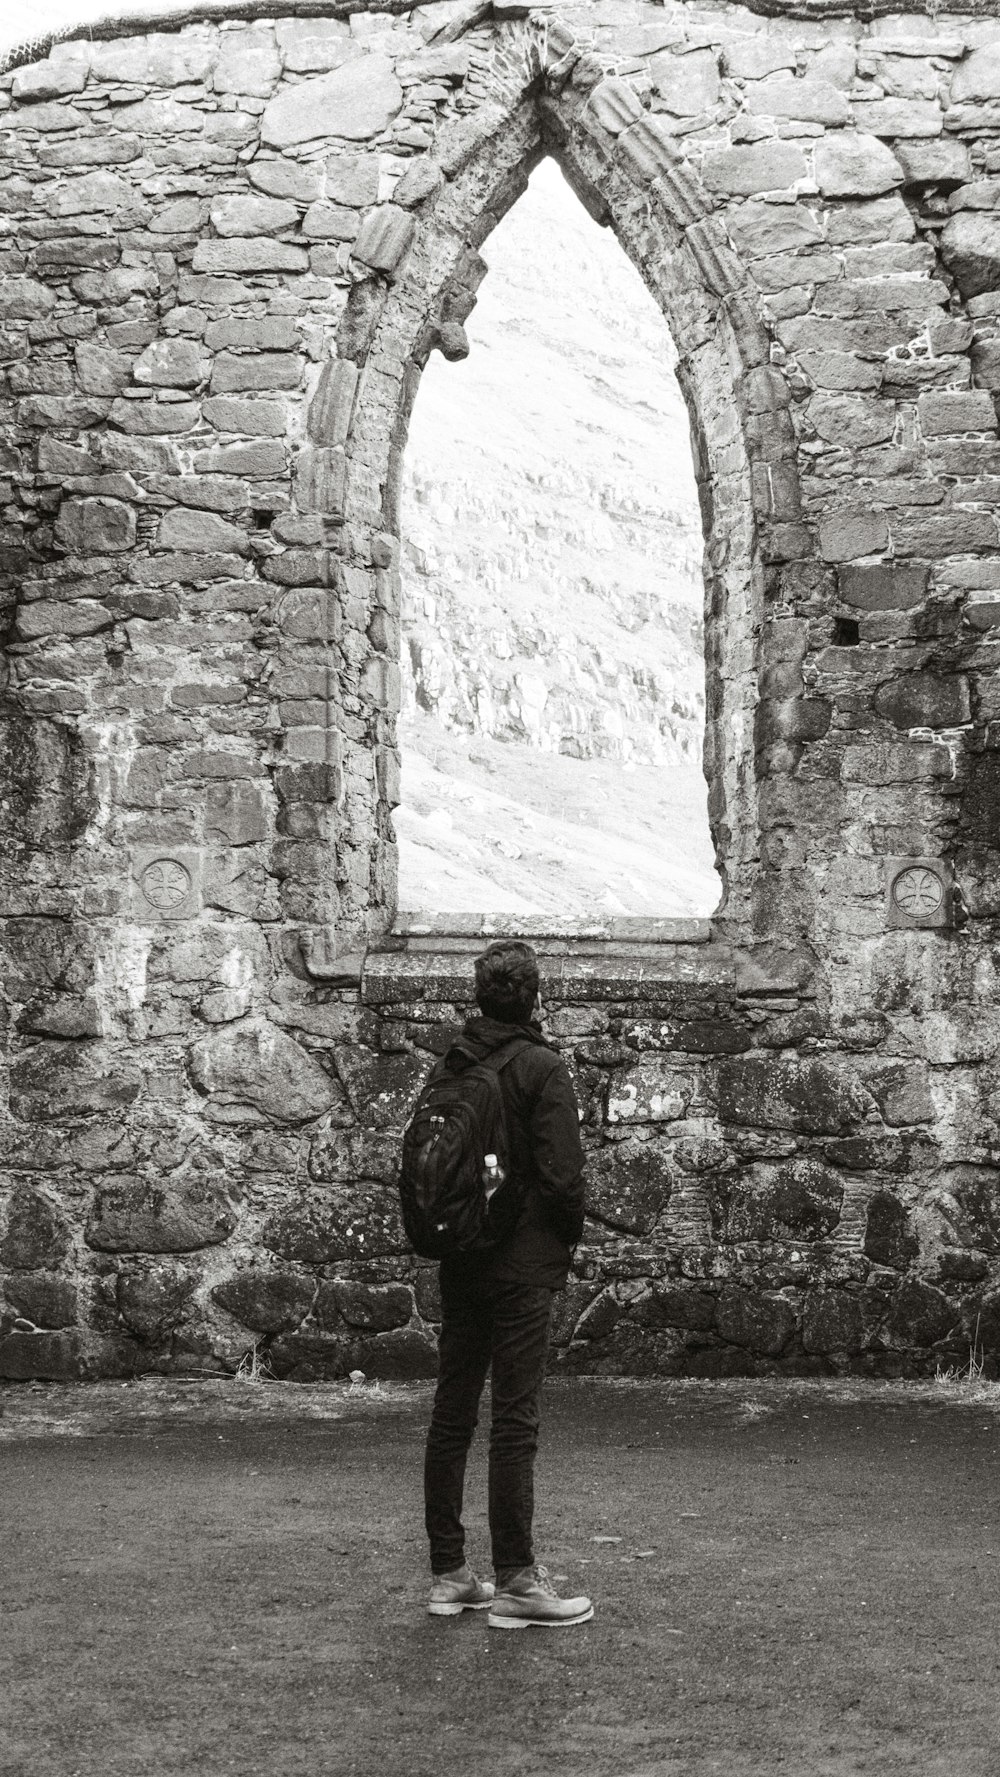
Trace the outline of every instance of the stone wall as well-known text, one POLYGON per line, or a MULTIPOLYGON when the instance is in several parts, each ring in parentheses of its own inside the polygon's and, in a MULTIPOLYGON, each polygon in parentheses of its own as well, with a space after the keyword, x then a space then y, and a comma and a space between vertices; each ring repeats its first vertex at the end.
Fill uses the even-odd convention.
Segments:
POLYGON ((433 1362, 433 1276, 404 1253, 391 1183, 406 1102, 466 995, 476 920, 395 921, 392 810, 398 799, 398 492, 408 413, 429 352, 458 356, 484 265, 478 250, 541 154, 553 153, 596 222, 611 226, 659 301, 678 347, 706 528, 707 744, 711 820, 727 894, 711 925, 616 923, 540 934, 552 1028, 578 1073, 594 1209, 561 1314, 557 1362, 613 1372, 922 1371, 981 1352, 994 1373, 1000 1356, 1000 1147, 996 1125, 1000 570, 996 391, 1000 388, 1000 76, 994 11, 904 10, 868 22, 814 2, 766 20, 735 4, 461 1, 356 11, 333 0, 326 10, 185 9, 178 29, 67 40, 0 81, 0 341, 3 347, 3 991, 9 1067, 3 1126, 0 1375, 14 1378, 233 1367, 257 1344, 280 1375, 423 1373, 433 1362))

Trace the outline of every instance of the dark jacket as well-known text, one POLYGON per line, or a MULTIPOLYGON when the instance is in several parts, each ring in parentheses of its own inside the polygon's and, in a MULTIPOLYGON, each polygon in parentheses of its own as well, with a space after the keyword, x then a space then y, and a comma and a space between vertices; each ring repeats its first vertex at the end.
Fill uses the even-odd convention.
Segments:
POLYGON ((565 1285, 573 1247, 581 1237, 584 1223, 584 1181, 577 1101, 565 1062, 547 1043, 536 1023, 511 1025, 479 1016, 469 1020, 445 1057, 445 1065, 461 1068, 522 1036, 527 1041, 500 1072, 512 1171, 527 1184, 524 1206, 512 1235, 491 1254, 447 1260, 442 1263, 442 1281, 493 1281, 559 1289, 565 1285))

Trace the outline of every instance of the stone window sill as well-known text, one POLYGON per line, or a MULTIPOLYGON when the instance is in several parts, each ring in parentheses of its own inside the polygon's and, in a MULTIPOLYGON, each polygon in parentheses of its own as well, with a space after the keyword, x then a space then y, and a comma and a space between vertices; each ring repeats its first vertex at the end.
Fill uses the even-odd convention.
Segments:
POLYGON ((459 939, 485 942, 502 937, 516 937, 532 942, 564 940, 577 944, 588 941, 658 944, 703 944, 712 941, 712 921, 708 918, 651 918, 624 916, 555 918, 543 915, 482 914, 473 912, 437 913, 418 911, 398 913, 387 938, 446 940, 459 939))
POLYGON ((520 936, 532 943, 539 957, 543 996, 567 1003, 601 1000, 656 1001, 684 992, 734 991, 736 962, 729 946, 713 938, 710 921, 625 919, 562 921, 540 918, 515 920, 484 915, 454 916, 407 914, 399 917, 391 931, 371 944, 364 958, 361 1000, 370 1005, 404 1004, 414 1000, 467 1003, 471 998, 472 958, 488 940, 501 936, 520 936))

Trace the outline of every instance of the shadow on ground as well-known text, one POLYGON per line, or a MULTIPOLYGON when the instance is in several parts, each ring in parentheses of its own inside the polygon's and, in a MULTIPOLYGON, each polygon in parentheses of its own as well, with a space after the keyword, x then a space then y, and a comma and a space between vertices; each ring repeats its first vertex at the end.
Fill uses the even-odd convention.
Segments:
MULTIPOLYGON (((1000 1706, 997 1699, 1000 1389, 871 1384, 558 1382, 549 1386, 539 1478, 539 1558, 596 1600, 595 1622, 579 1630, 490 1633, 482 1616, 427 1619, 419 1473, 428 1386, 361 1388, 148 1381, 88 1388, 10 1387, 0 1393, 3 1520, 0 1770, 4 1777, 217 1777, 429 1777, 477 1767, 487 1777, 556 1772, 571 1777, 849 1777, 995 1777, 1000 1765, 1000 1706)), ((482 1454, 469 1471, 471 1553, 486 1564, 482 1454)))

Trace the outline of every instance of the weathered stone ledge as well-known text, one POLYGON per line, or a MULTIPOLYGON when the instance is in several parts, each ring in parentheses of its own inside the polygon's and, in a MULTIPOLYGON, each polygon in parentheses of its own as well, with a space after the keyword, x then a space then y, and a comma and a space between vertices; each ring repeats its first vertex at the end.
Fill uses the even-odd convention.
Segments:
MULTIPOLYGON (((622 999, 657 1000, 681 987, 734 992, 736 975, 734 956, 728 946, 713 942, 697 948, 687 944, 568 941, 554 938, 537 942, 543 996, 550 992, 566 1003, 622 999)), ((455 938, 447 947, 440 938, 434 940, 408 939, 405 949, 370 949, 365 961, 360 995, 369 1006, 396 1004, 413 999, 465 1003, 469 994, 469 955, 479 947, 479 940, 455 938)))
POLYGON ((434 913, 419 911, 397 914, 387 939, 472 939, 485 941, 503 937, 522 938, 531 942, 550 939, 618 941, 648 944, 704 944, 712 939, 712 921, 707 918, 648 918, 628 916, 597 918, 470 912, 434 913))

